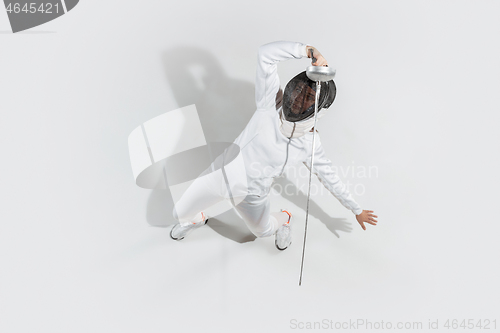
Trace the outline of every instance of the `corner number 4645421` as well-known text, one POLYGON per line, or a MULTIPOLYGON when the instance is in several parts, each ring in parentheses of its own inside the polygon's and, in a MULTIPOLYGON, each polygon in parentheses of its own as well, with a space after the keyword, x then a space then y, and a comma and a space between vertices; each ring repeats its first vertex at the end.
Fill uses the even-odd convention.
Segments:
POLYGON ((51 3, 42 3, 37 7, 37 3, 26 3, 21 8, 21 4, 17 3, 9 3, 6 9, 8 13, 18 13, 22 12, 27 13, 37 13, 35 12, 50 14, 55 13, 59 13, 59 5, 58 3, 54 5, 51 3))

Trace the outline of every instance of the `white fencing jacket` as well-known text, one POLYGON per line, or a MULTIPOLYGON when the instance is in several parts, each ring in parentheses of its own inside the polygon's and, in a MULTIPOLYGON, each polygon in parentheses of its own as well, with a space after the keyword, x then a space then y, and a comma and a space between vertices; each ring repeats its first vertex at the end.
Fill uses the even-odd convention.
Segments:
MULTIPOLYGON (((263 45, 259 48, 257 69, 255 85, 256 111, 244 130, 234 142, 240 147, 244 162, 247 181, 248 194, 262 197, 269 193, 274 178, 280 176, 284 168, 295 166, 301 162, 309 169, 312 151, 312 131, 300 137, 290 139, 288 159, 285 165, 287 146, 289 139, 280 132, 280 109, 276 105, 276 96, 281 87, 277 71, 278 62, 294 58, 299 59, 306 56, 306 44, 294 42, 279 41, 263 45)), ((336 172, 331 167, 331 162, 325 155, 318 133, 316 133, 316 140, 313 172, 321 182, 340 202, 344 206, 358 216, 363 211, 352 197, 345 184, 343 184, 336 172)))

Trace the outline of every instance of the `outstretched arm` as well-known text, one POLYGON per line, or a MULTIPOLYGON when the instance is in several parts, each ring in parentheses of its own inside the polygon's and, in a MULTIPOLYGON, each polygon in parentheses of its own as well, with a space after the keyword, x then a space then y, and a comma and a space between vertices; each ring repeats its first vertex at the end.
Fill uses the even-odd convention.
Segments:
MULTIPOLYGON (((342 205, 354 213, 358 222, 363 229, 366 230, 364 223, 368 223, 372 225, 376 225, 377 221, 374 219, 378 216, 372 214, 374 211, 362 210, 358 203, 353 199, 346 185, 341 180, 336 172, 332 169, 330 160, 326 156, 318 136, 316 133, 316 146, 314 159, 313 172, 318 178, 321 183, 339 200, 342 205)), ((308 158, 303 162, 310 171, 311 155, 307 153, 308 158)))

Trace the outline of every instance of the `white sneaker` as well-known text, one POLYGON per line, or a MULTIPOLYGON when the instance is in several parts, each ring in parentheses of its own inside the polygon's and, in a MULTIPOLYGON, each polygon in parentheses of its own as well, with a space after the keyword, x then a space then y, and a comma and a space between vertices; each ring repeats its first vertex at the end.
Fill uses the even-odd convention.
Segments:
POLYGON ((170 237, 174 240, 181 240, 191 232, 191 231, 203 226, 207 224, 208 219, 205 219, 205 215, 203 215, 204 221, 197 223, 193 223, 189 225, 185 226, 183 226, 179 224, 174 225, 170 232, 170 237))
POLYGON ((278 250, 285 250, 291 243, 291 237, 292 235, 291 230, 291 226, 290 222, 291 222, 292 215, 287 211, 281 210, 286 213, 290 216, 289 217, 288 221, 277 230, 275 234, 275 246, 276 246, 278 250))

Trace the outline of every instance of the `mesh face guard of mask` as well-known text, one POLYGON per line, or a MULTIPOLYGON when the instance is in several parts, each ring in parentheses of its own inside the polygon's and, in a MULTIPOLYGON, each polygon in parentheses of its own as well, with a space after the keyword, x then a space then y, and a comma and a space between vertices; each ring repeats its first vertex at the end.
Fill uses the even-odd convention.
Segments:
MULTIPOLYGON (((283 99, 283 115, 288 122, 295 122, 314 117, 316 83, 308 78, 305 71, 298 74, 288 82, 285 88, 283 99)), ((334 81, 332 80, 321 83, 321 90, 319 98, 319 102, 318 113, 321 109, 330 107, 334 100, 336 95, 336 87, 334 81)))

